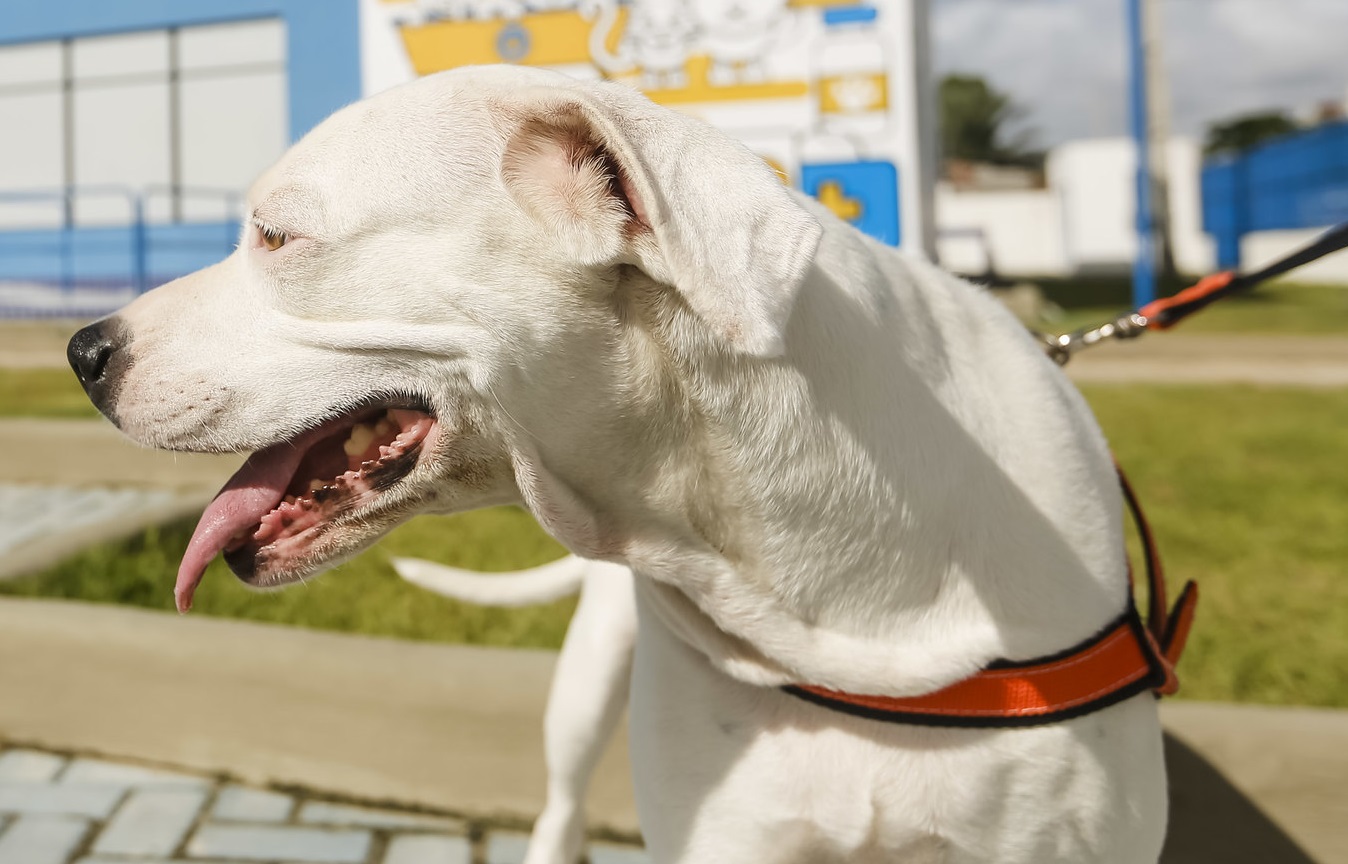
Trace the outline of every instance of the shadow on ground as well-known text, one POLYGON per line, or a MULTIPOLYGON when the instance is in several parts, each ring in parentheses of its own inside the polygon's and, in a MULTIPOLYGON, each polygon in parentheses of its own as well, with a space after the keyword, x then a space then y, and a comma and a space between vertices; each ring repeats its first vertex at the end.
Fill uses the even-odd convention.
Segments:
POLYGON ((1253 802, 1235 787, 1215 768, 1200 755, 1178 739, 1168 734, 1164 737, 1170 789, 1170 828, 1160 864, 1317 864, 1314 860, 1301 848, 1253 802))

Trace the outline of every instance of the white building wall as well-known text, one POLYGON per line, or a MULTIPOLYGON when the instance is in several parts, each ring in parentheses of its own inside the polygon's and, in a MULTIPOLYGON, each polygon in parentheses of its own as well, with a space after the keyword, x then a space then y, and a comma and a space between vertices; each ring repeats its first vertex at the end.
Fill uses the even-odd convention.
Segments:
POLYGON ((961 273, 978 274, 988 269, 988 254, 998 272, 1022 275, 1058 275, 1067 269, 1066 251, 1063 244, 1063 220, 1059 198, 1052 191, 1026 190, 978 192, 958 192, 943 182, 936 189, 935 211, 942 234, 938 234, 938 254, 942 265, 961 273), (971 236, 971 230, 981 232, 982 238, 971 236))
POLYGON ((64 206, 60 191, 68 179, 74 185, 73 215, 76 226, 125 225, 133 220, 133 196, 144 196, 148 220, 161 223, 173 219, 171 142, 177 138, 181 193, 177 217, 189 222, 238 218, 238 200, 255 178, 285 150, 287 139, 286 25, 279 17, 181 28, 178 34, 179 122, 175 131, 170 83, 171 43, 167 29, 73 39, 70 43, 71 102, 68 123, 63 98, 63 47, 58 41, 0 46, 0 228, 52 228, 63 224, 64 206))
MULTIPOLYGON (((1129 271, 1136 250, 1134 191, 1135 154, 1130 138, 1071 141, 1051 151, 1047 165, 1048 190, 1016 192, 958 192, 944 185, 937 191, 936 210, 939 230, 945 233, 938 246, 942 264, 961 272, 979 273, 986 267, 978 244, 966 235, 971 228, 983 231, 999 273, 1012 276, 1066 276, 1089 271, 1129 271)), ((1201 145, 1193 138, 1176 138, 1169 144, 1170 206, 1173 249, 1179 270, 1196 276, 1215 270, 1215 243, 1201 228, 1201 145)), ((1249 235, 1243 244, 1244 258, 1251 267, 1273 260, 1312 240, 1320 230, 1266 232, 1249 235)), ((1348 254, 1339 254, 1298 271, 1295 279, 1348 285, 1348 254)))
POLYGON ((0 131, 0 197, 0 230, 20 226, 51 228, 59 226, 63 219, 63 207, 60 199, 24 200, 9 196, 25 190, 58 188, 62 182, 62 137, 61 46, 55 41, 8 47, 0 52, 0 131))
POLYGON ((1097 139, 1068 142, 1050 152, 1046 167, 1049 187, 1059 195, 1062 203, 1064 246, 1066 257, 1063 266, 1064 272, 1125 268, 1134 257, 1136 245, 1132 227, 1134 217, 1132 176, 1135 164, 1131 142, 1125 139, 1097 139))
MULTIPOLYGON (((1247 235, 1242 242, 1242 260, 1247 262, 1247 269, 1257 269, 1264 264, 1274 261, 1312 242, 1322 233, 1323 229, 1257 232, 1247 235)), ((1299 282, 1311 283, 1348 285, 1348 252, 1339 252, 1298 269, 1288 277, 1299 282)))
POLYGON ((1196 138, 1176 138, 1171 141, 1168 150, 1168 166, 1170 173, 1170 208, 1172 248, 1178 270, 1188 274, 1204 274, 1216 269, 1216 244, 1212 237, 1203 231, 1201 193, 1202 147, 1196 138))

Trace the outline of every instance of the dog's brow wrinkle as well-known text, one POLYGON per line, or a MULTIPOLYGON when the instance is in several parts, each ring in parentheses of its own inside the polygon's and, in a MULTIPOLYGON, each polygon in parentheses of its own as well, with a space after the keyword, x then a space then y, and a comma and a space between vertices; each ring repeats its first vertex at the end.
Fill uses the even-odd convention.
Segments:
POLYGON ((267 194, 264 198, 251 208, 250 215, 269 223, 281 223, 282 227, 291 227, 305 215, 322 211, 321 203, 313 192, 305 188, 293 185, 278 187, 267 194))

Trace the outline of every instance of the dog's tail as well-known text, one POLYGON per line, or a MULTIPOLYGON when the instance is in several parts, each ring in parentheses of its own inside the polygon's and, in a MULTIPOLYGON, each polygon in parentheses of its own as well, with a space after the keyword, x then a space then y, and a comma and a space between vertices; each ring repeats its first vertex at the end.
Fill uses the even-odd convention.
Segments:
POLYGON ((567 556, 557 561, 527 570, 490 574, 450 567, 419 559, 394 557, 391 562, 398 574, 407 581, 429 591, 458 600, 489 606, 522 606, 549 602, 579 591, 589 561, 575 556, 567 556))

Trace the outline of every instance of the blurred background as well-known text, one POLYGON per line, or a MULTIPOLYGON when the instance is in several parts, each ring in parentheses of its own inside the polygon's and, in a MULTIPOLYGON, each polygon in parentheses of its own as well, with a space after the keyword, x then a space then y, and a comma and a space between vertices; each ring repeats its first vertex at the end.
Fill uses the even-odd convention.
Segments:
MULTIPOLYGON (((783 177, 865 231, 989 286, 1030 328, 1053 333, 1095 324, 1220 269, 1255 269, 1348 219, 1348 10, 1341 0, 747 0, 672 5, 663 19, 648 2, 477 0, 50 0, 0 7, 0 623, 0 719, 0 739, 58 750, 86 750, 333 789, 347 795, 478 813, 507 812, 506 829, 535 813, 541 769, 490 762, 504 792, 447 800, 436 776, 410 781, 386 767, 419 759, 374 748, 360 776, 290 767, 281 747, 245 758, 204 734, 164 752, 135 734, 110 731, 89 713, 120 701, 83 703, 67 636, 110 665, 97 678, 139 674, 123 648, 156 629, 190 626, 170 618, 173 574, 200 509, 241 459, 156 454, 131 447, 89 405, 63 358, 68 335, 147 290, 227 256, 236 246, 247 185, 294 141, 338 107, 420 75, 475 62, 516 62, 629 82, 663 104, 703 117, 743 140, 783 177), (679 37, 675 56, 649 54, 642 35, 664 29, 679 37), (84 603, 157 610, 153 617, 100 617, 84 603)), ((1181 701, 1348 710, 1348 254, 1338 254, 1200 314, 1177 330, 1085 354, 1069 366, 1144 500, 1173 579, 1199 581, 1204 598, 1181 672, 1181 701)), ((245 591, 217 561, 200 590, 194 615, 425 642, 552 650, 560 646, 575 600, 521 609, 487 609, 426 594, 398 580, 387 559, 402 554, 485 571, 525 568, 564 554, 521 510, 508 509, 410 522, 366 554, 311 583, 271 595, 245 591)), ((1273 812, 1272 833, 1219 860, 1313 860, 1348 860, 1348 810, 1346 765, 1321 763, 1283 799, 1271 792, 1294 759, 1262 763, 1254 743, 1234 755, 1206 749, 1256 822, 1273 812)), ((599 823, 629 841, 635 829, 621 778, 600 790, 614 808, 599 823)), ((518 728, 531 743, 502 745, 536 762, 541 683, 518 728)), ((1281 715, 1243 740, 1322 739, 1281 715)), ((1342 714, 1327 709, 1308 724, 1348 745, 1342 714)), ((274 649, 305 657, 343 651, 326 643, 287 642, 274 649)), ((471 853, 486 861, 485 828, 469 819, 471 853)), ((220 712, 237 679, 200 697, 220 712)), ((550 660, 542 655, 519 680, 545 682, 550 660)), ((134 707, 120 706, 128 727, 146 722, 134 707)), ((1228 728, 1206 714, 1194 728, 1228 728)), ((465 763, 430 762, 452 775, 465 763)))

